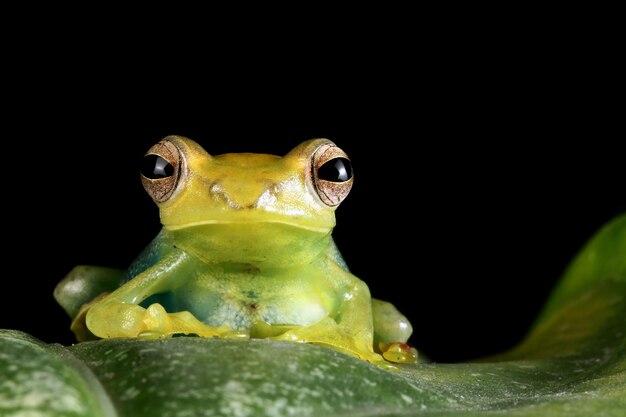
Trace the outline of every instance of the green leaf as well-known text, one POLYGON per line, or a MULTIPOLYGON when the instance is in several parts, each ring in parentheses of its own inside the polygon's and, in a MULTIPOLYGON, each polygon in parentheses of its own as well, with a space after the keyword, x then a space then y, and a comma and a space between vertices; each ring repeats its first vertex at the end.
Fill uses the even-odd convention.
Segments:
POLYGON ((401 372, 391 372, 323 347, 265 340, 239 341, 195 338, 176 338, 164 340, 107 340, 81 343, 68 348, 44 344, 17 332, 0 332, 0 416, 47 416, 66 415, 138 417, 181 416, 349 416, 353 417, 422 415, 429 416, 626 416, 626 215, 610 223, 591 240, 567 270, 529 335, 517 348, 501 355, 473 363, 401 365, 401 372), (54 411, 51 398, 64 399, 53 406, 67 408, 54 411))
POLYGON ((79 417, 110 417, 117 416, 107 395, 88 367, 78 360, 66 349, 58 345, 47 345, 24 333, 7 330, 0 330, 0 416, 7 417, 19 416, 30 417, 48 416, 79 417))

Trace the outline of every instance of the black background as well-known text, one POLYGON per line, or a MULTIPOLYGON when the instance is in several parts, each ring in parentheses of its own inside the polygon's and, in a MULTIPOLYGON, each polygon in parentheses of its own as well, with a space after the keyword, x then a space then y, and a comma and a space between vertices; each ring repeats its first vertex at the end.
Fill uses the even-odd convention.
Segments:
POLYGON ((296 54, 292 48, 274 56, 260 43, 232 53, 206 54, 203 68, 186 56, 171 56, 152 49, 149 59, 141 47, 134 52, 77 50, 81 58, 69 64, 53 43, 29 52, 35 59, 5 79, 3 205, 4 243, 3 301, 0 305, 0 327, 24 330, 48 342, 72 343, 68 319, 52 298, 53 287, 77 263, 125 268, 159 230, 158 210, 140 186, 137 170, 145 150, 168 133, 193 137, 211 154, 246 151, 283 154, 305 139, 328 136, 347 152, 354 164, 355 184, 352 193, 337 211, 336 241, 354 274, 366 281, 375 297, 391 301, 408 316, 415 328, 412 343, 436 361, 455 361, 490 354, 509 348, 523 337, 567 264, 596 229, 626 209, 622 115, 612 101, 617 94, 612 57, 576 42, 535 48, 520 42, 480 46, 454 39, 449 44, 426 47, 421 42, 396 49, 346 45, 345 54, 296 54))

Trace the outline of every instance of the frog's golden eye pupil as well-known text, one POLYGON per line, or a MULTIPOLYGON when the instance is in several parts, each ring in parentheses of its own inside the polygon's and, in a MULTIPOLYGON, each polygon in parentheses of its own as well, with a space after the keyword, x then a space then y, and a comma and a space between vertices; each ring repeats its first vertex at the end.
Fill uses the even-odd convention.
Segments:
POLYGON ((352 178, 352 167, 350 161, 346 158, 338 157, 325 162, 318 170, 318 178, 324 180, 334 182, 344 182, 352 178))
POLYGON ((151 179, 156 179, 169 177, 174 174, 174 167, 167 160, 160 156, 152 154, 144 156, 141 172, 146 178, 151 179))

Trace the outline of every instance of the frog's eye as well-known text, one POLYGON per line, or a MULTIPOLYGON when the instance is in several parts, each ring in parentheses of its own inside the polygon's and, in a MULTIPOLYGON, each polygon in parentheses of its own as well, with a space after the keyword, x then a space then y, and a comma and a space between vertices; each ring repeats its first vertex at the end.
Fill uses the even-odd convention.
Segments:
POLYGON ((142 183, 147 192, 155 202, 161 203, 166 201, 170 198, 177 186, 180 176, 181 154, 177 147, 171 142, 165 140, 158 143, 149 149, 143 160, 141 171, 141 177, 142 183))
POLYGON ((340 204, 350 191, 353 183, 353 174, 351 162, 343 150, 331 144, 325 143, 319 147, 313 155, 312 160, 312 175, 314 187, 321 200, 327 205, 332 206, 336 206, 340 204))

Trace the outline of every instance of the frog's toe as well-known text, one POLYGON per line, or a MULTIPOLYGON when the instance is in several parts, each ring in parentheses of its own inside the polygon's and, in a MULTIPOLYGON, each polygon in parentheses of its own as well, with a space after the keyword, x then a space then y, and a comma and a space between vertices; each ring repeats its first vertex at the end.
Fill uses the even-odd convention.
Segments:
POLYGON ((105 297, 108 293, 102 293, 97 297, 90 301, 89 303, 83 304, 72 321, 70 328, 75 335, 78 342, 99 339, 88 329, 86 322, 87 313, 91 307, 105 297))
POLYGON ((244 331, 232 330, 228 330, 220 335, 221 338, 228 339, 241 339, 245 340, 250 338, 250 336, 249 332, 244 331))
POLYGON ((379 349, 384 359, 390 362, 397 363, 417 363, 418 354, 416 349, 411 347, 407 344, 402 342, 386 343, 379 343, 379 349))
POLYGON ((171 333, 172 324, 168 314, 164 307, 160 304, 156 303, 150 305, 146 310, 143 319, 144 328, 138 335, 143 335, 156 334, 160 333, 165 334, 171 333))
POLYGON ((160 339, 168 337, 168 335, 167 334, 157 330, 147 330, 140 332, 137 336, 138 339, 149 340, 160 339))

